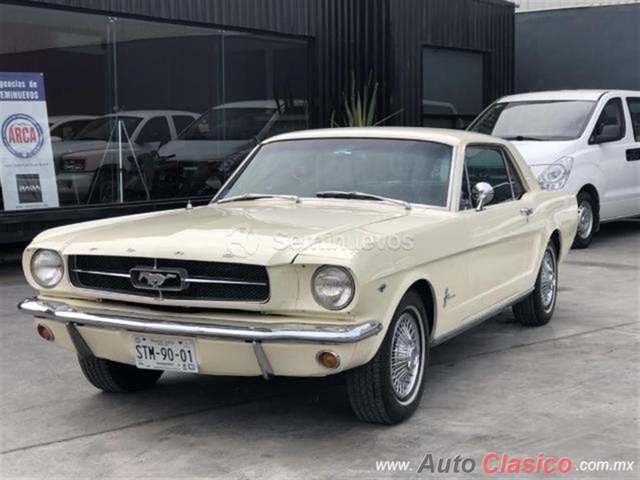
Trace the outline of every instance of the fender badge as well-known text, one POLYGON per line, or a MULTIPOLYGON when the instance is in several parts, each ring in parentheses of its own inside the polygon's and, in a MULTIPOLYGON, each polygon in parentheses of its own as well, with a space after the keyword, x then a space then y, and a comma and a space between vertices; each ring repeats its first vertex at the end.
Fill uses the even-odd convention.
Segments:
POLYGON ((443 308, 446 308, 448 301, 456 297, 456 295, 452 293, 450 293, 448 288, 446 288, 445 293, 443 304, 443 308))

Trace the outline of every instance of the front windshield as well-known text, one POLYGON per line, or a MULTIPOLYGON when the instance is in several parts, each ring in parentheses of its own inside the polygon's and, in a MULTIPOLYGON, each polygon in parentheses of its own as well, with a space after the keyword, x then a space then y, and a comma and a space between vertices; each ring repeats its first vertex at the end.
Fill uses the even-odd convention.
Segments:
POLYGON ((425 141, 378 139, 327 138, 275 142, 263 146, 243 168, 236 180, 221 193, 218 199, 248 194, 291 195, 302 197, 315 197, 317 193, 326 191, 361 192, 423 205, 446 207, 448 195, 453 148, 448 145, 425 141))
POLYGON ((200 118, 181 134, 179 138, 183 140, 250 140, 258 135, 277 111, 272 108, 220 108, 211 110, 204 114, 200 118))
POLYGON ((586 101, 571 101, 543 101, 521 102, 507 102, 495 104, 473 123, 470 130, 511 140, 529 140, 554 141, 570 140, 579 138, 585 127, 596 102, 586 101))
MULTIPOLYGON (((131 137, 134 131, 142 119, 140 117, 126 116, 105 116, 92 121, 73 138, 73 140, 98 140, 108 142, 111 136, 111 140, 117 140, 117 133, 116 122, 121 121, 127 135, 131 137)), ((122 132, 123 138, 126 133, 122 132)))

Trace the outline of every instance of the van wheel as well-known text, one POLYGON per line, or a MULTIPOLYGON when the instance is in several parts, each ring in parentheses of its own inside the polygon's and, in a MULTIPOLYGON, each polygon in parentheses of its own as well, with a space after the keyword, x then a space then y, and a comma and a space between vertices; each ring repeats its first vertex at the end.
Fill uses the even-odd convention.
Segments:
POLYGON ((428 363, 429 348, 428 343, 427 314, 421 299, 415 291, 409 291, 404 296, 395 312, 383 342, 375 356, 369 363, 347 372, 347 391, 352 409, 360 420, 370 423, 389 424, 397 424, 412 415, 419 405, 424 387, 424 372, 428 363))
POLYGON ((162 375, 163 371, 159 370, 147 370, 139 369, 134 366, 94 357, 78 357, 79 363, 82 371, 86 379, 95 387, 106 392, 115 393, 131 392, 145 389, 154 385, 162 375))
POLYGON ((550 241, 545 250, 535 286, 534 291, 529 294, 525 299, 513 306, 513 312, 516 318, 525 326, 541 326, 547 324, 552 317, 555 309, 557 295, 558 281, 557 255, 553 243, 550 241))
POLYGON ((577 232, 573 244, 573 248, 580 249, 586 248, 591 244, 598 222, 598 216, 597 207, 593 197, 588 191, 582 191, 577 195, 578 211, 578 221, 577 232))

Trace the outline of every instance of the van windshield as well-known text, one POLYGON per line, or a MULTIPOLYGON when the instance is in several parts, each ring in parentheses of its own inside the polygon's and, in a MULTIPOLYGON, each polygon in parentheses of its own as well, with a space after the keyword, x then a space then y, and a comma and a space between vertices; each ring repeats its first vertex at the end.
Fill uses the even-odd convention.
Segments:
POLYGON ((548 101, 506 102, 496 103, 485 112, 470 126, 469 130, 477 132, 497 136, 509 140, 524 141, 522 140, 560 141, 571 140, 579 138, 584 130, 595 105, 594 101, 570 101, 548 101))

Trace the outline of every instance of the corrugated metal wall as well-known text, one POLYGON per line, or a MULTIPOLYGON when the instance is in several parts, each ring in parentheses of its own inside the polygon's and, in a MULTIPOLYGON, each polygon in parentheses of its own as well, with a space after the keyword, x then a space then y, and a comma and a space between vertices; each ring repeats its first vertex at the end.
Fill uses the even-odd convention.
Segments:
MULTIPOLYGON (((488 56, 486 91, 486 101, 513 91, 514 5, 504 0, 20 0, 0 0, 2 2, 65 7, 115 15, 137 15, 149 20, 180 21, 308 37, 311 42, 311 77, 316 125, 328 127, 331 114, 342 107, 342 92, 348 90, 352 73, 361 85, 372 71, 380 85, 379 110, 383 116, 402 108, 402 113, 388 122, 400 125, 421 125, 421 47, 425 45, 486 51, 488 56)), ((0 212, 0 244, 27 241, 40 231, 51 226, 130 213, 177 207, 178 203, 150 203, 141 205, 98 205, 76 209, 52 209, 40 220, 34 222, 34 212, 0 212)))
POLYGON ((514 2, 517 6, 517 11, 523 11, 540 10, 564 8, 603 6, 611 5, 640 3, 640 0, 509 0, 514 2))
POLYGON ((514 51, 514 5, 506 2, 467 0, 431 0, 404 0, 390 2, 390 20, 392 69, 391 76, 391 111, 402 109, 402 113, 395 119, 396 124, 419 125, 422 92, 421 51, 423 45, 484 51, 487 55, 485 88, 486 92, 485 104, 513 91, 514 51))
POLYGON ((90 0, 31 0, 35 3, 137 15, 159 19, 193 22, 314 37, 313 81, 317 90, 316 117, 318 126, 327 126, 332 112, 341 108, 343 91, 348 90, 352 71, 361 85, 371 72, 380 84, 381 114, 403 110, 391 123, 406 125, 420 125, 421 85, 421 45, 427 45, 487 51, 488 55, 487 101, 513 90, 514 5, 504 0, 90 0))

